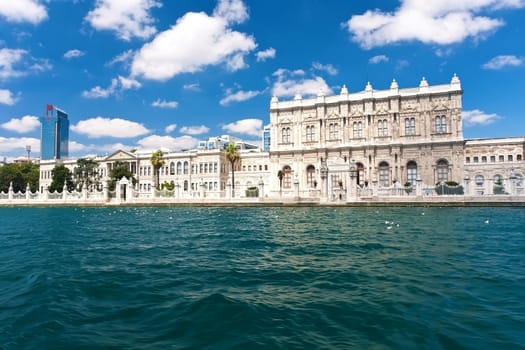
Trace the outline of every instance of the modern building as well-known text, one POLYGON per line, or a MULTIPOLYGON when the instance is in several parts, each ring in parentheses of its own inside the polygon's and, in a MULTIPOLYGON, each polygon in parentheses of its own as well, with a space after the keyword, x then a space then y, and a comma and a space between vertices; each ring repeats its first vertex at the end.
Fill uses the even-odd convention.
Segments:
POLYGON ((264 152, 268 152, 270 151, 270 147, 271 141, 270 136, 271 134, 270 125, 266 125, 263 129, 263 135, 262 139, 263 143, 263 150, 264 152))
POLYGON ((45 116, 40 118, 40 121, 42 125, 41 132, 41 160, 58 160, 68 158, 69 134, 69 122, 67 113, 53 105, 47 105, 45 116))

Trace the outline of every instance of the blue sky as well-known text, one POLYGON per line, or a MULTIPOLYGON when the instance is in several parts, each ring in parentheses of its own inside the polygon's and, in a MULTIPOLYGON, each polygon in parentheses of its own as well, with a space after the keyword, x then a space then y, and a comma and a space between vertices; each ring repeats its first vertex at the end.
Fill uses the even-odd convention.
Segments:
POLYGON ((401 88, 417 86, 423 76, 431 84, 448 83, 456 72, 463 86, 464 134, 466 138, 523 136, 524 132, 525 33, 525 0, 403 0, 399 1, 323 0, 252 1, 230 0, 0 0, 0 157, 12 158, 25 155, 25 145, 32 145, 32 156, 38 157, 40 128, 37 118, 45 113, 46 104, 53 104, 68 112, 70 120, 70 156, 108 154, 118 149, 185 149, 194 147, 199 139, 228 133, 246 140, 259 140, 261 127, 269 123, 269 100, 275 94, 282 100, 291 99, 297 92, 306 97, 323 90, 325 94, 338 93, 344 83, 352 93, 363 90, 368 80, 375 89, 387 89, 394 78, 401 88))

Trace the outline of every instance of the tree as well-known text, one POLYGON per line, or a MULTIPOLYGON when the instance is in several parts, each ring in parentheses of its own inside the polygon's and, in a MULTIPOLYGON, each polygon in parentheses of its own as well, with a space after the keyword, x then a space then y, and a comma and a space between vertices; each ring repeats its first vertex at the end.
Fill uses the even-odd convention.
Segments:
POLYGON ((98 168, 99 164, 95 160, 87 158, 79 158, 77 161, 77 165, 74 170, 73 175, 74 173, 75 182, 78 189, 81 190, 85 187, 89 189, 94 186, 98 187, 100 180, 100 176, 98 172, 98 168))
POLYGON ((232 177, 232 197, 234 197, 235 193, 235 181, 234 177, 235 167, 236 163, 240 160, 240 155, 239 151, 234 143, 230 143, 226 148, 226 157, 228 161, 229 161, 231 165, 232 177))
POLYGON ((283 171, 281 170, 280 169, 277 173, 277 177, 279 178, 280 190, 280 196, 282 196, 282 186, 284 175, 285 175, 283 171))
POLYGON ((125 162, 116 161, 113 165, 113 167, 110 173, 108 187, 110 191, 114 191, 116 186, 116 182, 120 180, 122 177, 126 177, 129 180, 131 180, 133 185, 136 185, 136 180, 133 174, 129 169, 129 163, 125 162))
POLYGON ((15 192, 25 192, 28 183, 31 191, 34 192, 38 189, 39 175, 39 166, 31 162, 25 162, 21 163, 11 163, 0 167, 0 191, 7 193, 12 182, 13 190, 15 192))
POLYGON ((53 168, 52 173, 52 181, 50 187, 47 189, 51 192, 62 192, 65 184, 68 191, 74 191, 75 185, 72 179, 72 173, 66 166, 62 165, 58 165, 53 168))
POLYGON ((152 154, 150 160, 151 163, 153 167, 155 176, 156 176, 156 180, 155 184, 156 188, 160 188, 160 181, 159 174, 160 168, 161 168, 165 165, 165 161, 163 157, 164 155, 162 151, 158 150, 152 154))

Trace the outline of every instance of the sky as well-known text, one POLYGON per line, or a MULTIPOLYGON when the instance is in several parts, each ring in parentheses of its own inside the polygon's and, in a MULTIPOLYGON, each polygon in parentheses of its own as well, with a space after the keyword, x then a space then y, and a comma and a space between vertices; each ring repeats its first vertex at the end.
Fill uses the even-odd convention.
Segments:
POLYGON ((163 150, 175 151, 194 148, 199 140, 225 134, 260 143, 262 126, 269 124, 269 101, 275 94, 281 101, 292 99, 297 92, 306 98, 323 91, 325 95, 338 94, 344 84, 350 93, 364 90, 368 80, 377 90, 388 89, 394 78, 401 88, 418 86, 424 76, 430 85, 449 83, 454 73, 460 78, 463 90, 463 121, 465 138, 524 136, 525 82, 525 0, 264 0, 0 0, 0 159, 27 156, 26 145, 31 145, 31 157, 38 157, 40 149, 40 122, 48 103, 68 112, 70 123, 70 156, 105 155, 120 149, 163 150))

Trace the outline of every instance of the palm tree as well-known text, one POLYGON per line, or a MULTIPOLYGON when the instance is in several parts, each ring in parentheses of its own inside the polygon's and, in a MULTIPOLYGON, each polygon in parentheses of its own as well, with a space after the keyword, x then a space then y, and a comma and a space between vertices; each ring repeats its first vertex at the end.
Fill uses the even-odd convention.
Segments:
POLYGON ((152 154, 150 160, 151 163, 153 167, 155 176, 156 176, 156 188, 159 188, 160 181, 159 176, 159 170, 165 165, 165 161, 163 157, 164 155, 162 151, 158 150, 152 154))
POLYGON ((234 188, 235 184, 234 175, 235 169, 235 165, 240 159, 240 155, 239 151, 234 143, 230 143, 226 148, 226 157, 230 163, 231 164, 232 178, 232 197, 234 197, 235 192, 234 188))
POLYGON ((284 176, 285 175, 283 171, 281 170, 279 170, 277 174, 278 179, 279 177, 280 187, 280 196, 282 196, 282 184, 284 176))

